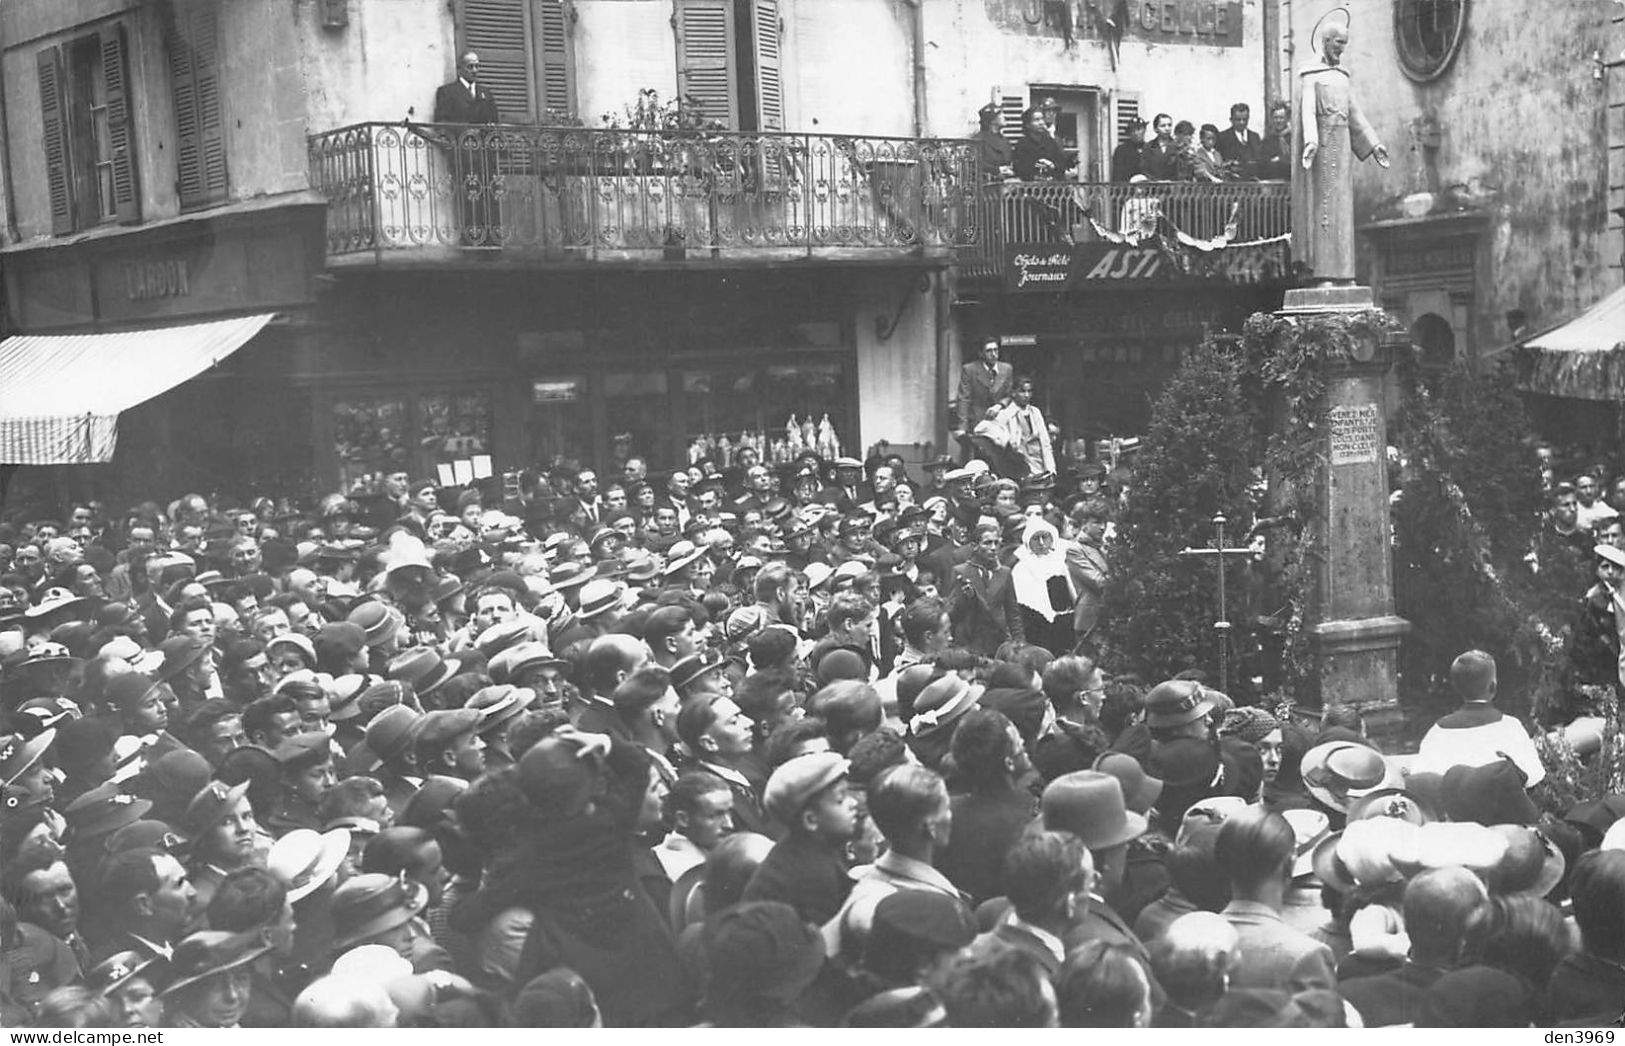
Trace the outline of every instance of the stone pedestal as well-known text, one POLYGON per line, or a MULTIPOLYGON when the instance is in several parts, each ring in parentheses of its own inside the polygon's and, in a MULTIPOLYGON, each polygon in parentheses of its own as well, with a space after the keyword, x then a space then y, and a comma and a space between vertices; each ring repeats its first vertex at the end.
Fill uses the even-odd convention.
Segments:
MULTIPOLYGON (((1392 742, 1402 730, 1397 681, 1397 649, 1410 624, 1394 614, 1392 540, 1385 450, 1387 442, 1383 381, 1392 364, 1392 350, 1372 334, 1356 342, 1347 358, 1323 359, 1326 413, 1317 421, 1322 473, 1314 478, 1324 556, 1316 563, 1315 584, 1309 621, 1318 663, 1321 704, 1347 704, 1361 709, 1371 736, 1376 743, 1392 742)), ((1369 287, 1335 286, 1287 291, 1281 315, 1308 318, 1367 312, 1376 309, 1369 287)))

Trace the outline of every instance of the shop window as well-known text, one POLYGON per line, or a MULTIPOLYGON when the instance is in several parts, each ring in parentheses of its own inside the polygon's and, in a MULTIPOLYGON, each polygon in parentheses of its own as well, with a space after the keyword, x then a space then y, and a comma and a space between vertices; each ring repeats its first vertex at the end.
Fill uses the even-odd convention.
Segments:
POLYGON ((125 26, 115 22, 98 31, 37 52, 36 61, 42 120, 43 142, 53 233, 60 235, 112 221, 133 222, 140 218, 130 106, 125 26))
POLYGON ((1394 8, 1396 44, 1402 70, 1414 80, 1427 81, 1438 77, 1448 68, 1458 49, 1463 35, 1466 13, 1466 0, 1396 0, 1394 8))
POLYGON ((168 51, 172 94, 176 123, 176 190, 183 210, 225 202, 228 191, 225 133, 220 100, 218 8, 212 3, 167 6, 166 46, 168 51))
POLYGON ((779 0, 677 0, 675 23, 679 95, 698 103, 702 117, 743 132, 771 132, 784 130, 780 36, 779 0))
POLYGON ((550 377, 533 380, 532 385, 529 431, 531 447, 530 461, 543 468, 585 464, 590 458, 590 422, 586 405, 585 382, 581 377, 550 377))
POLYGON ((446 393, 347 396, 334 401, 332 411, 335 448, 341 487, 348 491, 373 491, 391 473, 404 471, 414 478, 435 478, 438 466, 492 454, 493 395, 485 389, 446 393))
POLYGON ((798 447, 791 444, 787 426, 793 417, 800 428, 796 443, 817 447, 819 425, 827 415, 835 438, 849 451, 852 425, 847 408, 846 368, 839 360, 766 366, 719 365, 685 370, 680 377, 686 427, 685 444, 690 455, 709 454, 724 463, 741 443, 762 445, 762 456, 770 460, 788 460, 798 447), (784 448, 775 455, 774 446, 781 440, 784 448))
POLYGON ((611 371, 603 375, 603 399, 607 441, 611 445, 623 442, 631 455, 645 457, 651 469, 659 470, 671 466, 677 459, 672 443, 673 437, 669 420, 669 390, 667 373, 663 371, 611 371))
POLYGON ((571 34, 573 13, 566 0, 456 0, 455 7, 460 51, 474 50, 481 56, 480 80, 493 95, 502 123, 544 123, 549 110, 560 115, 575 111, 575 78, 571 34))

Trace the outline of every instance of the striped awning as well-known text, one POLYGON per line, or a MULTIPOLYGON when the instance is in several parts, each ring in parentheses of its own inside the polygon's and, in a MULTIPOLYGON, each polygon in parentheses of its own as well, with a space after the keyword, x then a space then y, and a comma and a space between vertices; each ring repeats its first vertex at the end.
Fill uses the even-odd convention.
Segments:
POLYGON ((1521 346, 1518 386, 1525 391, 1566 398, 1620 402, 1625 401, 1625 287, 1611 293, 1568 323, 1525 340, 1521 346))
POLYGON ((34 465, 110 462, 116 446, 118 414, 177 386, 230 356, 263 329, 273 314, 258 314, 232 319, 140 331, 65 335, 19 335, 0 341, 0 464, 34 465))

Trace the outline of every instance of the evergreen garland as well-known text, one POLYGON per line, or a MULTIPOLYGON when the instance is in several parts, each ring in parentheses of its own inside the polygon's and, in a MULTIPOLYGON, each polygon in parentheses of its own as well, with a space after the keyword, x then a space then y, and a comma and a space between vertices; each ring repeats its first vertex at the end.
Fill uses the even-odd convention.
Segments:
POLYGON ((1105 600, 1109 610, 1105 641, 1109 656, 1123 671, 1132 671, 1153 682, 1193 667, 1211 668, 1217 661, 1213 625, 1218 616, 1212 557, 1180 557, 1178 551, 1188 546, 1206 547, 1211 543, 1213 515, 1227 516, 1227 534, 1232 543, 1247 533, 1255 512, 1250 498, 1251 466, 1258 456, 1256 418, 1243 391, 1243 363, 1234 347, 1209 341, 1190 351, 1157 400, 1135 469, 1134 485, 1108 551, 1110 570, 1105 600))
MULTIPOLYGON (((1284 629, 1283 691, 1268 700, 1286 707, 1318 701, 1308 626, 1314 622, 1314 575, 1326 529, 1319 518, 1320 430, 1326 414, 1324 362, 1358 359, 1357 348, 1382 342, 1398 325, 1384 311, 1370 310, 1329 316, 1254 315, 1237 346, 1209 342, 1190 353, 1154 407, 1129 502, 1110 553, 1108 648, 1124 667, 1154 681, 1191 666, 1210 670, 1216 661, 1212 625, 1216 610, 1212 560, 1180 559, 1179 548, 1208 545, 1214 513, 1228 516, 1230 544, 1240 543, 1256 514, 1287 521, 1271 530, 1270 554, 1284 629), (1267 502, 1255 506, 1246 487, 1256 467, 1269 480, 1267 502)), ((1527 562, 1541 532, 1542 497, 1527 419, 1506 378, 1457 368, 1438 378, 1435 394, 1412 351, 1401 349, 1395 372, 1401 408, 1389 420, 1388 437, 1406 463, 1394 511, 1396 612, 1414 625, 1401 646, 1401 694, 1424 726, 1443 700, 1449 664, 1462 650, 1477 646, 1497 657, 1507 711, 1565 704, 1562 635, 1584 586, 1575 589, 1572 565, 1553 553, 1536 574, 1527 562)))

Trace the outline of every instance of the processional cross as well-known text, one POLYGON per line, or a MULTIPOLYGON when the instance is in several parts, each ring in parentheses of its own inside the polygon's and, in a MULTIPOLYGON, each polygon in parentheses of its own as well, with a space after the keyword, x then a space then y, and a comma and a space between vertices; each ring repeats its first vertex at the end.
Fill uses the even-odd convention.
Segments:
POLYGON ((1253 551, 1248 548, 1225 548, 1225 527, 1228 519, 1219 513, 1211 519, 1214 533, 1210 547, 1186 547, 1177 554, 1183 557, 1213 557, 1217 573, 1217 618, 1212 625, 1218 639, 1218 690, 1228 693, 1228 648, 1232 626, 1228 619, 1226 596, 1225 556, 1250 557, 1253 551))

